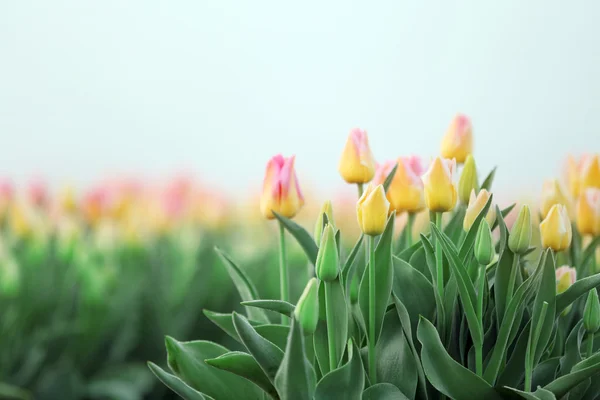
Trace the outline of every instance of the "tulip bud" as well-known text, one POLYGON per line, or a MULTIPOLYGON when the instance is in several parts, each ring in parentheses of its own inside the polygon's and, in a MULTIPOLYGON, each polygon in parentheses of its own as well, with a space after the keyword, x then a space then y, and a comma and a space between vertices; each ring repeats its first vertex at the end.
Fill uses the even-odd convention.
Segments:
POLYGON ((380 235, 384 230, 386 225, 390 204, 386 197, 386 195, 382 185, 375 186, 369 185, 357 203, 357 214, 359 226, 364 234, 372 236, 380 235))
POLYGON ((313 334, 316 330, 319 314, 318 291, 317 281, 316 278, 311 278, 308 283, 299 299, 294 311, 294 315, 296 319, 300 324, 306 334, 313 334))
POLYGON ((478 191, 478 181, 476 165, 473 157, 470 153, 466 159, 462 173, 459 180, 458 189, 459 198, 462 204, 468 205, 470 199, 470 195, 473 190, 478 191))
POLYGON ((442 157, 450 159, 455 158, 457 163, 464 163, 468 155, 472 153, 473 143, 473 136, 471 123, 467 116, 461 114, 457 114, 452 121, 445 136, 442 141, 441 148, 441 153, 442 157))
POLYGON ((295 157, 284 158, 282 155, 276 155, 268 162, 263 185, 263 190, 260 203, 260 208, 264 217, 268 219, 274 219, 273 210, 285 217, 290 218, 294 217, 304 203, 304 198, 300 189, 294 167, 295 157))
POLYGON ((474 252, 477 260, 481 265, 487 265, 491 263, 495 256, 495 252, 493 243, 491 230, 488 223, 484 218, 479 226, 475 242, 474 252))
POLYGON ((589 187, 600 188, 600 155, 596 154, 588 160, 585 163, 582 170, 581 187, 582 190, 589 187))
POLYGON ((593 333, 597 332, 600 328, 600 303, 596 289, 590 290, 585 304, 583 318, 583 323, 585 330, 589 333, 593 333))
POLYGON ((339 269, 339 258, 338 249, 335 237, 335 232, 333 226, 329 224, 327 224, 323 231, 316 262, 316 274, 319 279, 323 281, 333 281, 337 278, 339 269))
POLYGON ((582 191, 577 204, 577 228, 582 235, 600 236, 600 189, 594 188, 587 188, 582 191))
POLYGON ((333 217, 332 205, 331 201, 327 200, 322 206, 319 215, 315 224, 314 234, 314 238, 316 243, 320 243, 323 230, 324 226, 324 219, 323 215, 326 214, 328 223, 332 225, 335 228, 333 217))
MULTIPOLYGON (((464 230, 468 232, 474 222, 476 218, 483 209, 491 196, 491 195, 486 189, 482 189, 476 196, 474 191, 472 191, 469 202, 463 222, 463 226, 464 230)), ((493 225, 496 218, 496 213, 495 208, 493 204, 491 204, 485 217, 489 225, 493 225)))
POLYGON ((424 200, 423 185, 421 178, 423 171, 420 159, 415 156, 398 158, 397 161, 389 161, 379 166, 375 175, 373 184, 383 184, 386 178, 397 163, 396 172, 386 193, 387 198, 390 203, 390 210, 398 214, 405 212, 414 213, 422 211, 425 206, 424 200))
POLYGON ((349 183, 367 183, 373 179, 375 173, 376 163, 373 155, 369 146, 367 132, 361 129, 355 128, 350 133, 339 163, 338 169, 343 179, 349 183))
POLYGON ((513 226, 509 237, 508 244, 510 250, 516 254, 524 254, 528 249, 531 241, 532 229, 530 210, 528 206, 524 205, 521 209, 513 226))
POLYGON ((565 265, 560 267, 556 269, 555 273, 556 277, 556 291, 558 295, 564 292, 571 286, 574 284, 577 278, 576 276, 576 272, 575 268, 572 268, 565 265))
POLYGON ((553 205, 558 204, 564 205, 565 207, 569 207, 570 203, 561 186, 558 180, 549 180, 544 183, 542 191, 542 198, 540 208, 542 214, 542 218, 545 218, 553 205))
POLYGON ((444 160, 438 157, 431 163, 428 171, 424 174, 422 178, 424 185, 424 192, 425 202, 429 210, 433 212, 444 212, 452 210, 455 207, 457 199, 457 190, 453 180, 453 174, 457 163, 453 160, 444 160))
POLYGON ((556 203, 550 210, 546 218, 541 222, 540 227, 542 246, 545 248, 550 248, 555 251, 561 251, 567 249, 571 243, 572 235, 572 227, 565 206, 556 203))

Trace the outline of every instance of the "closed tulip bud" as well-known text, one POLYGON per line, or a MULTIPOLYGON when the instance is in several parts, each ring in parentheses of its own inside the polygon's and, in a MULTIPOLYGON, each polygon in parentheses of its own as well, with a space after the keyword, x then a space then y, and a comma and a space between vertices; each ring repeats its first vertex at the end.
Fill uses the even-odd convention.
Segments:
POLYGON ((541 222, 540 227, 542 246, 545 248, 550 248, 555 251, 561 251, 568 248, 572 239, 572 230, 570 221, 565 206, 556 203, 550 210, 545 219, 541 222))
POLYGON ((441 153, 442 157, 450 159, 454 158, 459 163, 464 163, 468 155, 472 153, 473 145, 473 136, 471 123, 468 117, 461 114, 457 114, 452 121, 442 141, 441 148, 441 153))
POLYGON ((468 205, 470 199, 470 195, 473 190, 478 191, 478 182, 477 171, 475 161, 472 155, 468 155, 466 159, 462 173, 459 180, 458 189, 459 198, 462 204, 468 205))
POLYGON ((577 278, 577 274, 575 268, 572 268, 565 265, 560 267, 556 269, 555 273, 556 277, 556 291, 558 295, 564 292, 570 287, 574 284, 577 278))
POLYGON ((600 155, 596 154, 586 161, 584 165, 582 170, 581 185, 582 190, 589 187, 600 188, 600 155))
MULTIPOLYGON (((476 196, 474 191, 472 191, 469 202, 464 219, 463 224, 464 230, 468 232, 474 222, 476 218, 483 209, 485 205, 488 201, 492 195, 485 189, 482 189, 476 196)), ((495 208, 493 204, 491 204, 485 217, 489 225, 493 225, 496 218, 496 213, 495 208)))
POLYGON ((492 235, 490 227, 486 220, 482 220, 478 230, 475 242, 474 253, 477 260, 481 265, 488 265, 494 259, 495 253, 492 237, 492 235))
POLYGON ((280 155, 276 155, 268 162, 263 185, 263 190, 260 203, 261 212, 266 219, 274 219, 273 210, 284 217, 293 218, 304 204, 304 198, 300 189, 294 166, 295 160, 294 156, 286 158, 280 155))
POLYGON ((390 204, 386 197, 386 195, 382 185, 375 186, 369 185, 360 198, 357 204, 357 215, 360 228, 364 234, 372 236, 380 235, 384 231, 386 224, 390 206, 390 204))
POLYGON ((596 289, 594 287, 589 293, 584 308, 583 323, 585 330, 589 333, 593 333, 597 332, 600 328, 600 303, 596 289))
POLYGON ((335 237, 335 231, 332 225, 327 224, 323 231, 316 262, 316 274, 319 279, 323 281, 332 281, 336 279, 338 275, 339 263, 339 258, 338 249, 335 237))
POLYGON ((339 172, 344 180, 349 183, 368 183, 373 179, 376 167, 376 163, 369 145, 367 133, 365 130, 355 128, 350 133, 345 147, 342 154, 338 167, 339 172))
POLYGON ((442 159, 438 156, 431 164, 427 172, 423 175, 422 180, 424 184, 424 191, 425 203, 428 209, 433 212, 446 212, 454 209, 457 199, 457 190, 453 179, 453 175, 456 168, 456 162, 453 160, 442 159))
POLYGON ((510 250, 516 254, 524 254, 528 249, 531 241, 532 233, 532 226, 530 208, 525 204, 521 209, 513 226, 509 237, 508 244, 510 250))
POLYGON ((380 166, 377 171, 374 179, 374 183, 379 184, 383 184, 386 178, 397 163, 396 172, 386 193, 387 198, 390 203, 390 211, 394 211, 398 214, 403 212, 416 213, 421 211, 425 208, 423 186, 421 178, 423 171, 421 160, 415 156, 409 157, 402 157, 395 161, 389 161, 380 166))
POLYGON ((319 215, 315 224, 315 228, 314 233, 315 242, 320 243, 323 230, 324 226, 324 219, 323 215, 326 214, 328 223, 332 225, 335 229, 335 226, 333 218, 332 203, 328 199, 322 206, 319 215))
POLYGON ((318 293, 317 278, 311 278, 308 283, 299 299, 294 311, 294 315, 296 319, 300 324, 306 334, 313 334, 316 330, 318 322, 319 312, 318 293))
POLYGON ((594 188, 587 188, 581 192, 581 194, 577 203, 577 228, 582 235, 600 236, 600 189, 594 188))
POLYGON ((550 210, 555 204, 559 204, 563 205, 568 208, 570 203, 561 186, 558 180, 549 180, 544 183, 542 191, 542 198, 541 200, 540 211, 544 219, 547 216, 550 210))

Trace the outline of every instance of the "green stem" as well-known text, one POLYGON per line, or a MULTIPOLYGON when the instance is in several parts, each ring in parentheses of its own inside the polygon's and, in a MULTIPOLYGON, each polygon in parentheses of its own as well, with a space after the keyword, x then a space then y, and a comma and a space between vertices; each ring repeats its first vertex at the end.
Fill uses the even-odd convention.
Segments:
POLYGON ((587 336, 587 350, 586 354, 587 358, 591 357, 593 353, 593 347, 594 337, 594 333, 588 333, 587 336))
POLYGON ((481 377, 483 376, 483 344, 480 344, 475 346, 476 367, 476 374, 481 377))
POLYGON ((409 212, 408 211, 407 219, 406 228, 405 226, 406 234, 406 242, 407 248, 411 247, 413 243, 413 229, 415 217, 415 213, 409 212))
POLYGON ((369 262, 368 266, 369 270, 369 321, 368 360, 370 383, 372 385, 376 384, 376 365, 375 342, 376 323, 375 320, 376 298, 376 281, 375 258, 375 238, 371 235, 368 240, 369 246, 369 262))
POLYGON ((527 347, 525 364, 525 391, 530 392, 532 384, 532 372, 534 368, 536 350, 537 344, 545 318, 547 311, 548 307, 548 303, 544 301, 541 310, 539 318, 534 331, 530 327, 530 333, 529 342, 527 347))
POLYGON ((325 301, 326 311, 327 333, 328 339, 329 357, 330 371, 336 370, 337 366, 337 362, 338 358, 336 352, 335 340, 334 321, 334 316, 335 310, 334 306, 332 302, 332 293, 331 282, 322 282, 325 286, 325 301))
MULTIPOLYGON (((480 326, 481 331, 483 331, 483 307, 485 292, 485 285, 487 284, 486 271, 486 265, 480 265, 480 271, 478 281, 478 291, 477 314, 480 326)), ((476 374, 479 376, 483 376, 483 343, 476 343, 474 347, 475 347, 476 364, 476 374)))
MULTIPOLYGON (((280 294, 281 300, 285 301, 289 301, 289 273, 287 263, 287 259, 285 241, 285 229, 283 223, 279 222, 280 231, 279 244, 280 278, 280 294)), ((288 316, 282 315, 282 324, 286 325, 289 321, 288 316)))
POLYGON ((359 198, 362 197, 362 196, 364 189, 363 183, 357 183, 358 190, 358 194, 359 198))
POLYGON ((516 280, 517 273, 520 266, 519 262, 520 254, 513 254, 513 260, 511 272, 507 289, 506 300, 506 305, 505 310, 507 309, 514 292, 514 288, 516 280))
MULTIPOLYGON (((439 294, 441 301, 444 301, 444 288, 443 261, 442 244, 440 240, 436 240, 436 278, 437 290, 439 294)), ((439 212, 434 215, 436 215, 435 222, 438 229, 442 230, 442 214, 443 213, 439 212)))

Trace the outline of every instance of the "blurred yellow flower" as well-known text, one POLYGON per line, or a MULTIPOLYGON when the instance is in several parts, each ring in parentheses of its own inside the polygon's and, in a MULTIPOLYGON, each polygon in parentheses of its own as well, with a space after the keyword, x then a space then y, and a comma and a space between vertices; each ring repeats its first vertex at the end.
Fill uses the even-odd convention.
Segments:
POLYGON ((550 248, 555 251, 561 251, 568 248, 572 239, 572 228, 566 208, 560 204, 555 204, 550 210, 546 217, 540 224, 540 229, 542 244, 543 248, 550 248))
POLYGON ((416 213, 422 211, 425 207, 423 183, 420 176, 424 173, 420 158, 414 156, 409 157, 401 157, 394 161, 388 161, 378 167, 374 181, 375 184, 383 184, 385 180, 393 168, 397 163, 397 169, 395 174, 386 193, 388 201, 390 202, 390 211, 399 214, 403 212, 416 213))
MULTIPOLYGON (((476 218, 483 209, 485 205, 491 196, 491 195, 486 189, 482 189, 476 196, 475 191, 476 190, 472 190, 469 202, 464 219, 463 223, 463 227, 465 231, 469 231, 474 222, 476 218)), ((496 217, 495 205, 491 204, 485 218, 488 223, 492 227, 496 217)))
POLYGON ((600 235, 600 189, 594 188, 586 188, 581 193, 578 200, 577 205, 576 218, 577 216, 577 228, 582 235, 589 235, 596 236, 600 235))
POLYGON ((453 180, 453 175, 456 168, 456 164, 455 160, 444 159, 437 157, 431 164, 428 171, 423 175, 422 180, 424 184, 424 193, 425 203, 428 209, 433 212, 446 212, 451 210, 455 207, 457 200, 457 191, 456 186, 453 180))
POLYGON ((468 155, 472 153, 473 147, 473 136, 471 123, 468 117, 462 114, 457 114, 452 121, 441 143, 441 153, 442 157, 450 159, 455 158, 457 163, 464 163, 468 155))
POLYGON ((569 210, 570 202, 563 190, 558 180, 554 179, 553 180, 549 180, 544 183, 542 190, 540 209, 543 219, 547 216, 551 208, 556 204, 560 204, 564 206, 569 210))

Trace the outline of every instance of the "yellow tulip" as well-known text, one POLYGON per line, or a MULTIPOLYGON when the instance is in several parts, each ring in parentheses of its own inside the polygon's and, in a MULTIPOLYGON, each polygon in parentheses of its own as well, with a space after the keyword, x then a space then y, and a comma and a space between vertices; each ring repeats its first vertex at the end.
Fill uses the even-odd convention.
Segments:
POLYGON ((77 207, 77 201, 75 191, 72 186, 67 186, 62 189, 60 199, 60 203, 63 210, 67 212, 72 212, 76 211, 77 207))
POLYGON ((463 170, 460 177, 458 187, 459 199, 462 204, 468 205, 470 201, 470 195, 473 190, 478 190, 478 182, 477 171, 475 161, 472 155, 468 155, 465 162, 463 170))
POLYGON ((586 188, 581 194, 578 200, 576 216, 577 216, 577 228, 582 235, 589 235, 596 236, 600 235, 600 189, 594 188, 586 188))
POLYGON ((473 145, 473 136, 471 123, 468 117, 461 114, 457 114, 452 121, 442 141, 441 148, 441 155, 445 158, 455 158, 458 163, 464 163, 468 155, 472 153, 473 145))
POLYGON ((361 129, 355 128, 350 133, 339 163, 338 169, 343 179, 349 183, 356 183, 360 184, 370 182, 373 178, 375 173, 376 165, 375 159, 369 146, 367 132, 361 129))
POLYGON ((572 198, 578 198, 581 190, 581 179, 583 166, 587 160, 585 157, 579 159, 579 160, 572 156, 567 157, 566 172, 566 181, 568 185, 568 189, 571 194, 572 198))
MULTIPOLYGON (((473 189, 471 193, 469 202, 464 219, 463 223, 463 227, 465 231, 469 231, 474 222, 476 218, 484 207, 491 195, 486 189, 482 189, 476 196, 473 189)), ((494 204, 491 204, 485 218, 489 225, 492 226, 496 218, 496 213, 494 204)))
POLYGON ((304 198, 300 189, 294 167, 295 157, 284 158, 282 155, 276 155, 268 162, 263 185, 263 190, 260 203, 260 208, 264 217, 268 219, 274 219, 273 210, 284 217, 293 218, 304 204, 304 198))
POLYGON ((554 179, 555 180, 549 180, 544 183, 542 191, 542 197, 540 207, 540 211, 542 215, 542 218, 545 218, 548 214, 551 208, 556 204, 560 204, 564 206, 568 209, 570 205, 569 200, 565 194, 558 180, 554 179))
POLYGON ((557 294, 563 293, 571 286, 575 283, 576 279, 576 269, 569 267, 565 265, 560 267, 556 269, 555 273, 556 277, 556 288, 557 294))
POLYGON ((390 211, 399 214, 403 212, 416 213, 422 211, 425 207, 423 185, 421 178, 423 171, 421 160, 417 156, 401 157, 394 161, 389 161, 383 164, 378 169, 374 181, 377 184, 382 184, 395 165, 399 165, 387 191, 387 198, 390 203, 390 211))
POLYGON ((428 209, 433 212, 444 212, 452 210, 455 207, 457 199, 457 190, 453 179, 453 175, 456 165, 455 160, 444 160, 438 157, 431 163, 428 171, 423 175, 422 180, 424 184, 424 193, 425 203, 428 209))
POLYGON ((572 235, 572 230, 571 225, 567 211, 564 205, 558 204, 554 204, 545 219, 541 222, 540 227, 542 246, 545 248, 550 248, 556 251, 561 251, 567 249, 571 243, 572 235))
POLYGON ((386 225, 390 204, 386 197, 386 195, 382 185, 375 186, 369 185, 357 203, 357 215, 359 225, 363 233, 372 236, 376 236, 380 234, 384 231, 386 225))
POLYGON ((591 187, 596 188, 600 188, 600 155, 596 154, 588 160, 585 163, 582 169, 581 186, 581 190, 591 187))

